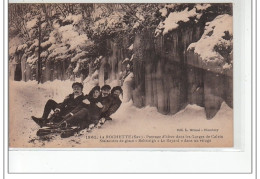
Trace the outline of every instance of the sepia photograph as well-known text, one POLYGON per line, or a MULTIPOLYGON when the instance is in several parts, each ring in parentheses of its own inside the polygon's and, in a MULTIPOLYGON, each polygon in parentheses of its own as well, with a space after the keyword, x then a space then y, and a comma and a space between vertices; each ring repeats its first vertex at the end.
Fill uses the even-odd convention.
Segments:
POLYGON ((167 148, 234 148, 233 82, 233 3, 40 3, 8 3, 8 70, 9 96, 8 142, 9 148, 167 148))

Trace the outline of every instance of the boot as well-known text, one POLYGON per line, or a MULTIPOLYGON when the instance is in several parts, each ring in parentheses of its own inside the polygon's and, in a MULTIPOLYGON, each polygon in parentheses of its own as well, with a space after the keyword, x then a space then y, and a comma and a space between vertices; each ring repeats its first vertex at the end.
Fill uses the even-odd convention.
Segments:
POLYGON ((112 118, 110 117, 106 117, 106 121, 112 121, 112 118))
POLYGON ((32 116, 33 121, 35 121, 37 125, 38 124, 41 128, 46 125, 46 119, 40 118, 38 118, 34 116, 32 116))

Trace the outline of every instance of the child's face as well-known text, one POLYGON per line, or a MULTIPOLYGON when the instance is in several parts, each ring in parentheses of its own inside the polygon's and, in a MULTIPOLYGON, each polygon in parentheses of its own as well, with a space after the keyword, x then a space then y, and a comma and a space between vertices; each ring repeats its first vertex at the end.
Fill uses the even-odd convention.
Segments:
POLYGON ((100 96, 100 91, 96 90, 95 90, 93 94, 93 98, 98 98, 99 94, 100 96))

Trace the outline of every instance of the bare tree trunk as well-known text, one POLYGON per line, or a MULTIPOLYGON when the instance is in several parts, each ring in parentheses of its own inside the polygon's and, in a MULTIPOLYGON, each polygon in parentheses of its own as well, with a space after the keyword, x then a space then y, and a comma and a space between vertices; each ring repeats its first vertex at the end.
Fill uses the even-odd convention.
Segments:
POLYGON ((41 82, 41 78, 42 74, 41 76, 42 69, 41 58, 40 56, 41 52, 41 21, 39 21, 39 32, 38 36, 39 34, 38 43, 38 74, 37 81, 38 79, 38 84, 41 82))

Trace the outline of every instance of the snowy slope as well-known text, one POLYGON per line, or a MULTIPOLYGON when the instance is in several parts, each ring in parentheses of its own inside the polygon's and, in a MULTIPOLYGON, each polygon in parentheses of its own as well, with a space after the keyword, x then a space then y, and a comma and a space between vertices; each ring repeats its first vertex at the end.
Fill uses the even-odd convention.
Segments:
MULTIPOLYGON (((220 110, 212 120, 206 120, 204 108, 194 105, 188 105, 186 108, 174 115, 163 115, 157 112, 156 108, 148 106, 140 109, 133 106, 132 101, 122 104, 118 111, 112 116, 113 121, 105 123, 101 129, 95 129, 90 134, 84 131, 80 134, 66 139, 63 139, 58 135, 41 139, 35 135, 39 128, 30 118, 31 115, 41 116, 45 104, 48 99, 53 99, 60 103, 65 96, 71 92, 71 87, 72 82, 68 81, 58 81, 50 82, 38 85, 35 81, 27 82, 18 82, 10 81, 10 111, 9 126, 10 136, 9 141, 10 147, 45 147, 49 148, 56 147, 76 147, 80 148, 93 147, 136 147, 135 143, 103 143, 98 140, 92 139, 87 139, 87 137, 100 136, 131 135, 141 136, 184 135, 188 133, 182 132, 177 133, 177 129, 193 128, 208 129, 219 129, 219 132, 200 132, 199 135, 223 135, 224 139, 217 139, 210 143, 205 143, 197 144, 192 146, 188 143, 164 143, 159 144, 157 143, 146 142, 138 143, 139 147, 212 147, 223 146, 221 145, 232 146, 233 110, 223 103, 220 110)), ((83 92, 87 93, 90 88, 86 84, 83 92)), ((196 135, 199 133, 191 132, 190 135, 196 135)))

